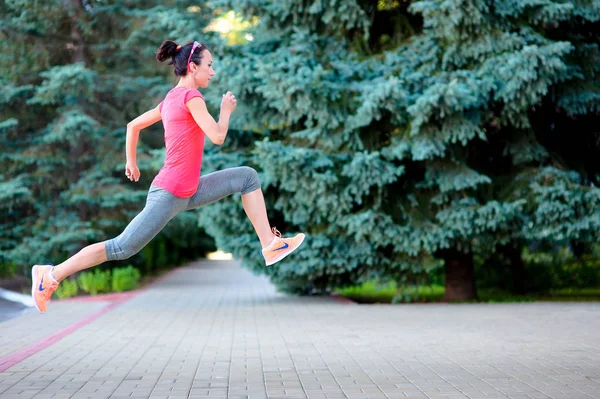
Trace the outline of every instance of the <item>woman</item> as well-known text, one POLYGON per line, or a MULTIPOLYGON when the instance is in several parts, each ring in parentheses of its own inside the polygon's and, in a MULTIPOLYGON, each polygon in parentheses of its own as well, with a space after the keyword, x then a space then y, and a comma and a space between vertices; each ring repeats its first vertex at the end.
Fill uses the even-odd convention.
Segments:
POLYGON ((157 107, 141 115, 127 125, 125 175, 132 181, 138 182, 141 175, 136 163, 136 149, 139 133, 142 129, 162 120, 165 131, 166 155, 164 165, 151 184, 144 209, 134 218, 120 235, 110 240, 90 245, 59 265, 33 265, 32 270, 32 295, 37 309, 42 313, 46 312, 47 303, 60 282, 72 274, 108 261, 126 259, 140 251, 179 212, 200 207, 211 203, 237 192, 242 194, 243 207, 259 238, 266 265, 276 263, 297 249, 304 240, 302 233, 290 238, 283 238, 275 228, 271 230, 257 172, 249 167, 232 168, 200 176, 205 134, 216 146, 224 143, 227 134, 230 116, 236 107, 236 98, 230 91, 223 95, 218 123, 209 113, 198 87, 206 88, 215 73, 212 66, 212 56, 205 45, 197 42, 179 46, 173 41, 166 40, 156 52, 156 59, 161 62, 170 59, 179 82, 157 107))

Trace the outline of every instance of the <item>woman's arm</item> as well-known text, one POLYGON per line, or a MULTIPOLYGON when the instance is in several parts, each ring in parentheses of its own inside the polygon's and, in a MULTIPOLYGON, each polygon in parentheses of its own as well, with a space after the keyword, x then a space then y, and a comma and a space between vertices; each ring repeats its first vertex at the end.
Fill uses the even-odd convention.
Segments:
POLYGON ((136 149, 138 140, 139 132, 143 129, 161 120, 161 115, 158 105, 157 107, 146 112, 127 124, 126 151, 127 162, 136 163, 136 149))
POLYGON ((161 120, 161 116, 159 106, 146 112, 127 124, 126 147, 126 174, 129 179, 137 181, 139 180, 140 173, 137 164, 136 151, 139 134, 141 130, 161 120))
POLYGON ((229 92, 223 96, 220 113, 219 121, 217 123, 209 113, 204 100, 199 97, 193 98, 186 103, 186 105, 198 125, 214 144, 219 145, 223 144, 227 134, 231 114, 236 106, 236 102, 235 97, 229 92))

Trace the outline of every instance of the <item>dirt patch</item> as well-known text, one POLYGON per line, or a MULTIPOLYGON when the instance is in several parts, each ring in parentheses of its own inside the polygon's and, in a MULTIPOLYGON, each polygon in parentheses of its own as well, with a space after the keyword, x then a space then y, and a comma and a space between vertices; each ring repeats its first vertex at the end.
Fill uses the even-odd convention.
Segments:
POLYGON ((0 278, 0 288, 4 288, 4 289, 20 293, 29 293, 31 289, 31 282, 23 276, 16 276, 9 278, 0 278))

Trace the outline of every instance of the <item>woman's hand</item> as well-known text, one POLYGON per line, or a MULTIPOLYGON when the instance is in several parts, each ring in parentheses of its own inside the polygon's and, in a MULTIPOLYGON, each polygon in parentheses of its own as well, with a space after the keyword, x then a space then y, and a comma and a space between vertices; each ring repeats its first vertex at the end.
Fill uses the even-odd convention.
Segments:
POLYGON ((230 114, 235 110, 236 106, 236 99, 234 95, 229 91, 227 93, 223 95, 221 106, 221 112, 227 112, 230 114))
POLYGON ((140 172, 136 164, 128 162, 126 165, 126 169, 125 174, 131 181, 138 181, 140 176, 140 172))

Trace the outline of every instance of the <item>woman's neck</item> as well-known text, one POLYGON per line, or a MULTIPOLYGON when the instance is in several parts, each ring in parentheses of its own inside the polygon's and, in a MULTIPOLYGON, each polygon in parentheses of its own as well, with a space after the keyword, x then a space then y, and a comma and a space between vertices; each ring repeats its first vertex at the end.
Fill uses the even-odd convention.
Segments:
POLYGON ((181 78, 178 83, 175 87, 183 87, 189 89, 196 89, 198 88, 193 81, 192 81, 185 79, 181 78))

